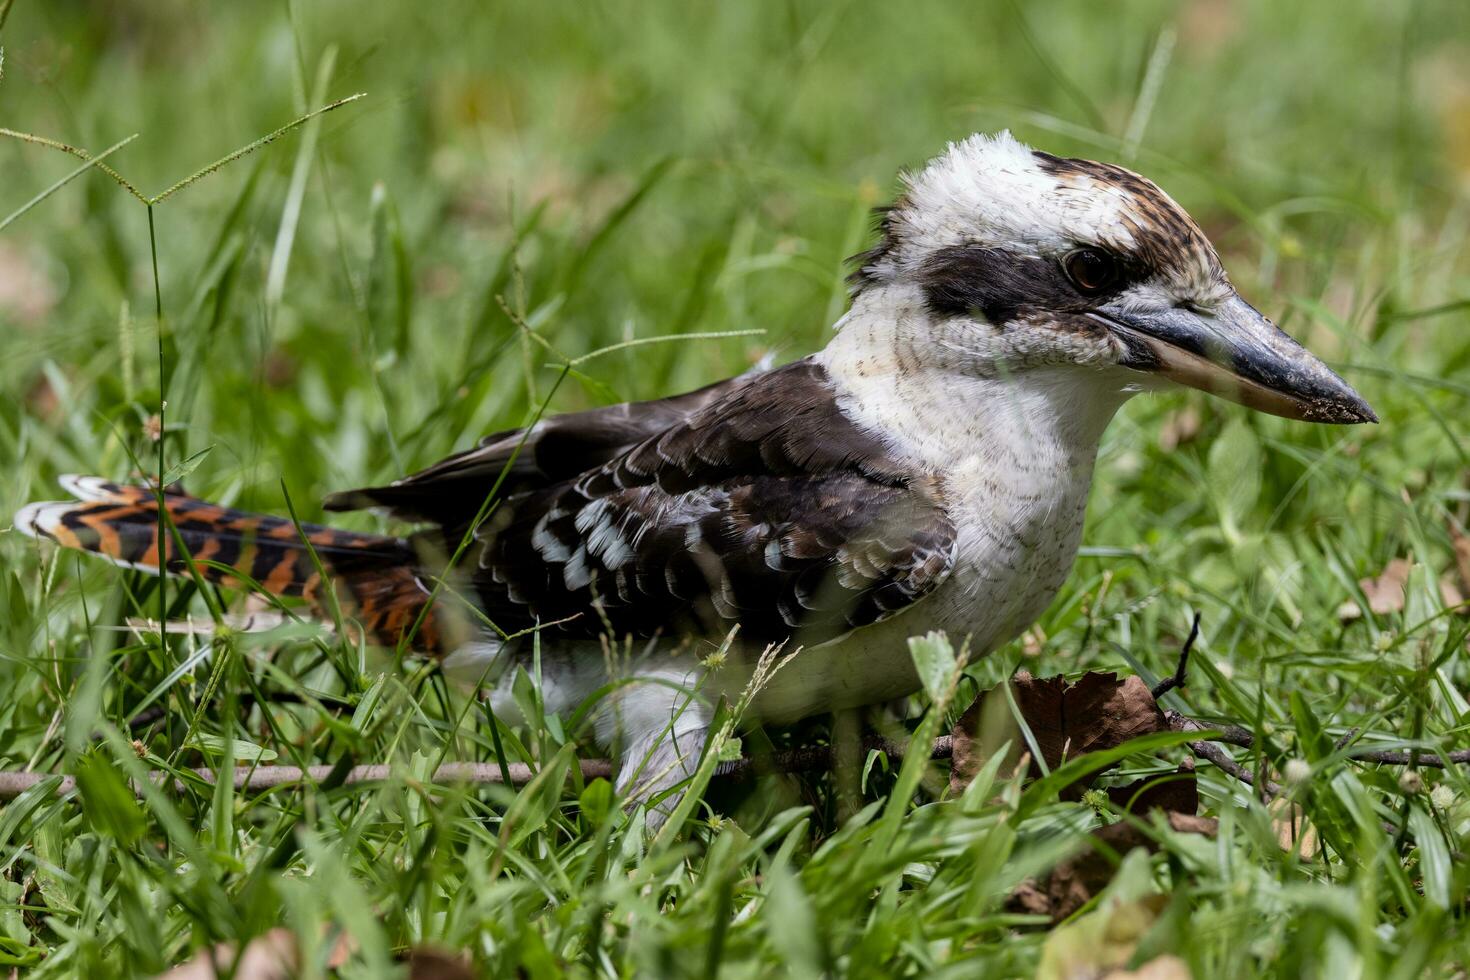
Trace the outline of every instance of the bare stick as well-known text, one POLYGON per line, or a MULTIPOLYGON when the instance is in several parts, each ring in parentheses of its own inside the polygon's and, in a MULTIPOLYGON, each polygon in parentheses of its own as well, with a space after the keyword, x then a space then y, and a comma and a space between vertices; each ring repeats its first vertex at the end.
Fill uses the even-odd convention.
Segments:
MULTIPOLYGON (((1456 765, 1470 764, 1470 750, 1436 751, 1424 751, 1416 754, 1401 750, 1383 750, 1361 749, 1347 751, 1348 758, 1358 761, 1388 765, 1416 765, 1422 767, 1443 769, 1456 765)), ((1238 725, 1211 727, 1171 710, 1164 713, 1166 718, 1174 730, 1199 732, 1204 740, 1247 748, 1255 747, 1254 735, 1248 730, 1238 725)), ((1336 743, 1336 748, 1341 750, 1350 742, 1357 730, 1352 730, 1336 743)))
MULTIPOLYGON (((715 773, 723 778, 739 781, 767 772, 825 771, 831 767, 833 757, 829 747, 781 751, 767 758, 743 758, 720 764, 715 773)), ((508 764, 456 762, 443 764, 433 775, 432 782, 442 783, 503 784, 507 774, 512 785, 524 785, 537 774, 525 763, 508 764)), ((294 766, 237 767, 232 781, 237 789, 258 791, 324 780, 334 769, 329 764, 302 769, 294 766)), ((0 799, 11 799, 51 777, 47 773, 0 771, 0 799)), ((387 781, 393 769, 387 765, 354 766, 344 781, 346 785, 387 781)), ((612 760, 588 759, 579 762, 583 779, 610 778, 614 770, 612 760)), ((864 739, 864 748, 880 749, 900 759, 908 749, 903 743, 882 739, 864 739)), ((935 740, 929 751, 934 758, 949 758, 952 740, 947 736, 935 740)), ((217 778, 215 771, 207 768, 186 770, 211 785, 217 778)), ((64 795, 75 790, 74 777, 64 776, 57 791, 64 795)), ((166 771, 155 770, 148 775, 155 784, 165 784, 171 777, 166 771)), ((183 779, 175 778, 175 786, 182 788, 183 779)))
MULTIPOLYGON (((1200 739, 1187 743, 1190 749, 1228 774, 1252 786, 1257 786, 1257 776, 1213 743, 1222 743, 1244 748, 1254 747, 1253 734, 1239 726, 1212 727, 1171 710, 1164 715, 1173 730, 1197 733, 1200 739)), ((719 764, 714 776, 738 783, 770 773, 818 772, 831 770, 835 759, 830 745, 786 750, 761 757, 744 757, 719 764)), ((477 763, 459 762, 442 765, 430 780, 439 783, 503 784, 522 785, 530 781, 536 773, 524 763, 477 763)), ((241 767, 234 770, 234 785, 240 790, 263 790, 324 780, 334 767, 323 765, 303 769, 292 766, 241 767)), ((1373 750, 1351 753, 1349 758, 1359 761, 1390 765, 1414 764, 1423 767, 1444 768, 1459 764, 1470 764, 1470 750, 1416 754, 1392 750, 1373 750)), ((0 800, 11 799, 49 778, 51 774, 22 771, 0 771, 0 800)), ((388 765, 365 765, 352 768, 345 784, 375 783, 388 779, 392 770, 388 765)), ((870 736, 861 741, 865 750, 879 750, 898 760, 908 753, 908 744, 870 736)), ((613 761, 605 759, 586 759, 579 762, 583 779, 609 778, 615 770, 613 761)), ((953 753, 951 736, 936 738, 928 749, 932 759, 949 759, 953 753)), ((217 774, 206 767, 187 771, 207 783, 213 783, 217 774)), ((69 794, 76 787, 73 777, 63 776, 58 791, 69 794)), ((1282 787, 1267 779, 1262 788, 1267 795, 1279 795, 1282 787)), ((167 772, 155 770, 148 777, 159 785, 171 778, 167 772)), ((174 786, 182 788, 183 780, 175 777, 174 786)))
POLYGON ((1448 768, 1454 765, 1470 764, 1470 750, 1458 750, 1442 753, 1433 753, 1425 752, 1412 755, 1408 752, 1395 750, 1367 750, 1349 753, 1349 757, 1355 760, 1390 765, 1413 765, 1430 768, 1448 768))
MULTIPOLYGON (((1203 741, 1194 741, 1186 744, 1195 754, 1209 761, 1223 771, 1249 785, 1256 786, 1255 775, 1248 769, 1235 761, 1227 752, 1211 742, 1203 741)), ((1268 779, 1264 779, 1260 789, 1269 798, 1280 794, 1282 787, 1268 779)))
MULTIPOLYGON (((236 767, 233 771, 233 784, 240 790, 263 790, 325 780, 335 768, 330 765, 318 765, 303 769, 293 766, 236 767)), ((498 764, 457 762, 444 764, 433 774, 432 781, 439 783, 499 784, 503 782, 501 768, 498 764)), ((47 778, 49 774, 28 772, 0 772, 0 799, 14 798, 47 778)), ((389 765, 362 765, 351 768, 344 784, 376 783, 388 780, 393 769, 389 765)), ((610 760, 584 760, 580 763, 584 778, 608 778, 614 769, 610 760)), ((524 763, 513 763, 506 766, 513 785, 528 783, 536 773, 524 763)), ((217 779, 216 771, 206 768, 184 770, 211 785, 217 779)), ((66 776, 61 779, 57 792, 64 795, 75 789, 74 777, 66 776)), ((148 778, 156 784, 165 784, 171 776, 166 771, 153 770, 148 778)), ((176 777, 174 785, 182 787, 184 780, 176 777)))
POLYGON ((1152 689, 1151 694, 1156 701, 1170 690, 1185 686, 1188 662, 1192 649, 1198 639, 1201 616, 1197 611, 1193 618, 1190 630, 1181 650, 1174 675, 1162 680, 1152 689))

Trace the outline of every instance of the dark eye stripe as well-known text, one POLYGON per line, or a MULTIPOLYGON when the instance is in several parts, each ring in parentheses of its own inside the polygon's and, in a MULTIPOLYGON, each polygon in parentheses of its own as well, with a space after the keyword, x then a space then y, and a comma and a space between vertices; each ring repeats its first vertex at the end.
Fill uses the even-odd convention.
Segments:
POLYGON ((1114 281, 1104 288, 1084 296, 1072 282, 1058 261, 1001 249, 972 246, 955 246, 937 250, 923 263, 918 276, 930 312, 940 317, 980 314, 992 324, 1003 324, 1028 314, 1082 312, 1094 306, 1099 298, 1116 294, 1130 284, 1130 270, 1121 263, 1114 281))

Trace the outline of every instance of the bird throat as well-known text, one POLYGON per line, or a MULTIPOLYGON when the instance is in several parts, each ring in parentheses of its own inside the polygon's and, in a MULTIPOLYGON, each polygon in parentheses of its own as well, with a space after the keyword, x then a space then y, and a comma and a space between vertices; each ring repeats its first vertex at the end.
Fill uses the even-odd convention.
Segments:
POLYGON ((1044 611, 1069 574, 1080 540, 1096 457, 1105 426, 1132 393, 1112 369, 1074 365, 1043 365, 987 377, 965 372, 963 364, 913 350, 943 332, 943 325, 927 322, 922 302, 898 302, 855 308, 819 359, 827 368, 845 412, 862 425, 882 434, 894 452, 937 482, 958 533, 954 570, 948 583, 922 607, 898 618, 909 632, 936 627, 970 637, 977 656, 1011 640, 1044 611))

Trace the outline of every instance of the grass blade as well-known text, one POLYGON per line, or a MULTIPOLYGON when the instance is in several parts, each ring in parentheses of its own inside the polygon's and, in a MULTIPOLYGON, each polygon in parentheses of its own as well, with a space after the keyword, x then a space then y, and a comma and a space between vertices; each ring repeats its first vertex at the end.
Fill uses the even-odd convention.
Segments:
POLYGON ((100 166, 101 161, 137 138, 138 134, 133 134, 118 142, 94 157, 87 158, 84 163, 40 192, 15 211, 0 220, 0 232, 77 177, 94 167, 100 166))
MULTIPOLYGON (((366 92, 360 92, 330 103, 297 118, 277 129, 203 167, 150 198, 142 198, 148 205, 156 205, 196 182, 237 160, 271 143, 317 117, 365 97, 366 92)), ((11 135, 6 131, 0 129, 0 133, 11 135)))

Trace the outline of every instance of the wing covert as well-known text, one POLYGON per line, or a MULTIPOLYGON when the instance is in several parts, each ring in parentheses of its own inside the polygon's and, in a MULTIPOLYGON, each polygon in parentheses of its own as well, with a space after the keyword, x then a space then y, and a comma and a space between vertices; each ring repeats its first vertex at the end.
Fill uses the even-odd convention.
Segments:
POLYGON ((485 436, 474 448, 453 455, 386 486, 356 489, 330 494, 323 503, 328 512, 384 507, 395 518, 439 524, 447 529, 466 528, 504 472, 503 494, 554 486, 618 457, 649 437, 669 429, 703 407, 745 386, 761 374, 757 370, 677 396, 642 402, 632 402, 550 417, 527 429, 509 429, 485 436))
POLYGON ((854 425, 842 412, 820 366, 800 360, 728 394, 596 468, 548 489, 511 495, 478 532, 482 546, 475 583, 488 617, 507 633, 558 620, 557 633, 591 637, 611 628, 618 636, 684 632, 719 635, 738 622, 745 638, 762 643, 794 637, 810 644, 880 620, 920 600, 946 578, 952 563, 955 533, 936 483, 898 464, 878 438, 854 425))

